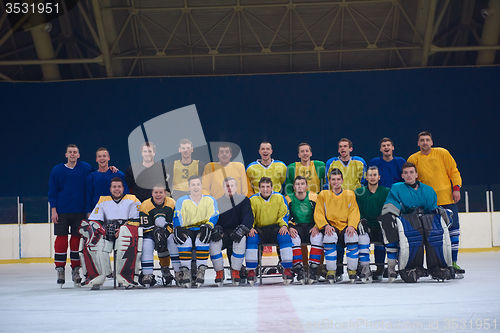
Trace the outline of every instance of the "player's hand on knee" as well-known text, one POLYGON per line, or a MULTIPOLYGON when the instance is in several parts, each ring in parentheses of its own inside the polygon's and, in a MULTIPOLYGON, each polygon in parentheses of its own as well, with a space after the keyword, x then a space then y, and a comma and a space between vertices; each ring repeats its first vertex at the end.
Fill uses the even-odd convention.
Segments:
POLYGON ((325 234, 329 236, 332 236, 335 232, 335 228, 328 224, 325 227, 325 234))
POLYGON ((314 226, 309 232, 311 235, 311 237, 314 237, 320 233, 319 228, 316 226, 314 226))
POLYGON ((200 229, 199 238, 202 243, 207 244, 210 242, 212 232, 213 228, 209 225, 208 224, 204 224, 200 226, 200 229))
POLYGON ((351 237, 355 235, 357 235, 356 231, 353 226, 349 226, 346 228, 346 232, 347 236, 351 237))
POLYGON ((288 234, 288 227, 286 226, 282 226, 279 230, 279 234, 281 235, 285 235, 288 234))
MULTIPOLYGON (((233 241, 234 242, 239 243, 244 236, 248 233, 249 233, 250 229, 246 226, 242 224, 239 224, 233 231, 230 236, 233 241)), ((252 230, 256 230, 254 229, 252 228, 252 230)))
POLYGON ((289 227, 288 230, 289 233, 292 238, 296 238, 298 234, 297 230, 295 228, 291 227, 289 227))
POLYGON ((214 229, 212 233, 211 240, 214 242, 219 242, 222 238, 224 233, 223 230, 222 226, 218 225, 215 225, 214 229))
POLYGON ((179 226, 174 229, 174 240, 175 244, 180 245, 184 244, 188 238, 187 229, 179 226))

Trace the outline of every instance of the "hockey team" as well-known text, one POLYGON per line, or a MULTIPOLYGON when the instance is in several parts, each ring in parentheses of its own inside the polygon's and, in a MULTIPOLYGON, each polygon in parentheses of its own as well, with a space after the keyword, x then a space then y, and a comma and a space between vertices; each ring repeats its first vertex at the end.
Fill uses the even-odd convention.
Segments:
POLYGON ((58 285, 64 285, 68 243, 70 248, 71 274, 75 286, 86 286, 97 291, 108 278, 126 288, 140 286, 150 287, 157 283, 154 273, 154 250, 158 257, 163 285, 175 284, 187 288, 204 285, 209 256, 215 273, 215 284, 222 287, 225 277, 222 250, 226 250, 232 284, 236 286, 242 283, 254 284, 262 270, 260 249, 264 246, 278 246, 279 268, 284 284, 292 283, 311 284, 320 281, 335 283, 342 281, 346 265, 349 282, 395 281, 399 275, 404 282, 416 282, 419 278, 428 276, 439 281, 463 277, 465 271, 458 266, 459 218, 456 204, 460 199, 461 177, 452 155, 445 148, 433 148, 432 133, 422 131, 418 136, 419 151, 406 159, 393 156, 394 145, 391 139, 383 138, 380 143, 381 157, 372 159, 368 165, 362 157, 352 156, 353 143, 345 137, 338 142, 338 155, 325 162, 312 160, 312 146, 303 142, 297 147, 300 161, 287 165, 271 157, 273 152, 271 142, 262 142, 259 148, 260 158, 245 167, 241 163, 233 161, 231 145, 218 146, 218 162, 207 163, 192 159, 193 145, 189 139, 181 140, 179 146, 180 159, 167 166, 155 161, 156 147, 152 142, 144 142, 140 148, 143 161, 129 167, 124 174, 114 167, 108 167, 109 153, 106 148, 99 148, 96 153, 97 170, 85 162, 78 161, 80 154, 77 145, 69 145, 66 150, 67 162, 54 167, 49 178, 49 199, 55 236, 55 262, 58 285), (370 244, 374 245, 374 272, 370 267, 370 244))

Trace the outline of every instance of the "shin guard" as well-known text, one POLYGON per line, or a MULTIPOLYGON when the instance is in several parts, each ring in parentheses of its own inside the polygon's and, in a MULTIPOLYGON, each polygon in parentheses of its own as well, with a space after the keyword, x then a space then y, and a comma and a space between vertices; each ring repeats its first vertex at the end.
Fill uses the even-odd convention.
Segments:
POLYGON ((401 276, 405 282, 416 282, 417 275, 412 274, 408 274, 409 279, 405 281, 405 271, 409 272, 415 269, 423 270, 424 242, 424 231, 419 216, 421 214, 413 213, 396 218, 398 227, 400 251, 399 252, 399 267, 401 276))
POLYGON ((83 220, 80 225, 79 231, 82 236, 80 240, 80 245, 79 249, 83 272, 85 280, 81 285, 92 287, 95 285, 101 285, 104 283, 106 276, 112 273, 112 271, 109 257, 112 247, 112 243, 104 239, 105 229, 96 221, 87 221, 83 220))

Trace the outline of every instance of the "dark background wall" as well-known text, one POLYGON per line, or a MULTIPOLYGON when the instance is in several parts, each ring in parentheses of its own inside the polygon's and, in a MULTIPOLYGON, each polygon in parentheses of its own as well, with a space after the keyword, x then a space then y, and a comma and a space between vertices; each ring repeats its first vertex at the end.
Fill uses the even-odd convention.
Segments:
POLYGON ((259 157, 257 152, 260 141, 267 140, 273 144, 275 158, 289 164, 297 159, 296 147, 301 142, 309 142, 313 148, 313 159, 326 160, 337 154, 337 141, 345 136, 354 142, 353 155, 361 156, 368 162, 371 158, 379 156, 379 140, 386 135, 395 141, 395 155, 406 158, 417 150, 417 134, 424 129, 433 133, 435 146, 446 147, 456 159, 465 184, 499 184, 494 168, 500 163, 499 133, 500 79, 500 67, 477 68, 440 68, 382 71, 215 77, 101 80, 51 83, 0 83, 1 113, 0 133, 2 138, 0 196, 12 196, 47 195, 50 170, 53 166, 64 161, 65 146, 69 143, 75 143, 80 147, 81 159, 95 165, 95 150, 103 145, 111 151, 111 163, 124 171, 130 163, 128 152, 128 136, 133 129, 150 119, 169 111, 192 104, 196 105, 207 141, 230 141, 240 145, 246 164, 259 157))

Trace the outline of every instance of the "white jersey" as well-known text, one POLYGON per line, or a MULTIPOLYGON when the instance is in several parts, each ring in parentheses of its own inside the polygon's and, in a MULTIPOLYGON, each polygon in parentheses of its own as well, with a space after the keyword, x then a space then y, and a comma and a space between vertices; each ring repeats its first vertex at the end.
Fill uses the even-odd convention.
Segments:
POLYGON ((132 219, 139 219, 139 214, 141 202, 133 195, 127 194, 118 202, 115 202, 111 196, 101 196, 99 201, 90 215, 88 220, 94 220, 99 221, 106 222, 110 220, 121 220, 128 221, 132 219))

